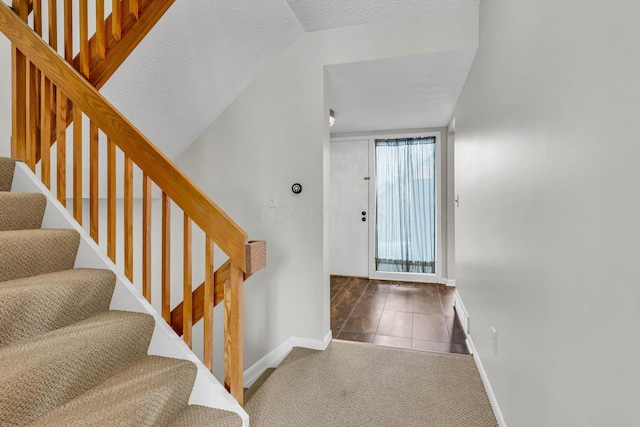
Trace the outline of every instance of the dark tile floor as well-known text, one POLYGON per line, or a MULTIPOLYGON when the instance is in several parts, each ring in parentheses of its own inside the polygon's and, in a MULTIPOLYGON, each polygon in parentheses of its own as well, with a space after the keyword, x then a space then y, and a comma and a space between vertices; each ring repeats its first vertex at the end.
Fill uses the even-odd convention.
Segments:
POLYGON ((469 354, 465 342, 465 337, 453 307, 454 289, 441 285, 385 281, 343 276, 331 276, 331 326, 333 338, 371 343, 389 346, 454 353, 469 354))

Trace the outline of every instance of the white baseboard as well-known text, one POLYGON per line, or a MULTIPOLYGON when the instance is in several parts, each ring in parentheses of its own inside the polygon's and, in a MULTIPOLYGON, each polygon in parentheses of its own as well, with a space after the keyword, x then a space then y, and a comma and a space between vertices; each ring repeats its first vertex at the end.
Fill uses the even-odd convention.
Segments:
POLYGON ((480 375, 488 397, 499 427, 507 427, 495 395, 493 391, 487 375, 479 355, 475 350, 475 345, 474 347, 473 341, 469 335, 467 335, 466 343, 469 350, 473 356, 475 362, 480 375))
POLYGON ((263 357, 244 372, 244 388, 250 387, 260 376, 263 372, 269 368, 275 368, 284 360, 294 347, 300 347, 318 350, 325 350, 332 340, 332 333, 330 330, 323 340, 317 340, 292 336, 287 339, 282 343, 263 357))
POLYGON ((468 313, 465 308, 463 303, 457 290, 456 289, 455 294, 454 306, 462 327, 466 335, 468 336, 470 331, 470 318, 468 313))
POLYGON ((468 321, 469 318, 467 312, 457 291, 455 292, 455 307, 461 322, 467 322, 467 323, 462 325, 466 336, 466 345, 473 358, 480 375, 499 427, 507 427, 495 395, 486 372, 484 368, 481 360, 478 354, 468 329, 468 321))

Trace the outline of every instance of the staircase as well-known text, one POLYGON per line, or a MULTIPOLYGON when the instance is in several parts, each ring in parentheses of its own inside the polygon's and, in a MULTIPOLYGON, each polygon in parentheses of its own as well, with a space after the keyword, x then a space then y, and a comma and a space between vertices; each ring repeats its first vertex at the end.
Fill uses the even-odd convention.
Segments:
POLYGON ((10 379, 0 391, 0 425, 83 425, 248 425, 243 405, 243 351, 242 298, 244 281, 266 266, 266 244, 262 241, 249 241, 246 233, 97 91, 174 1, 170 0, 112 0, 113 13, 104 19, 105 0, 96 0, 95 36, 88 38, 88 0, 79 0, 79 11, 72 12, 72 0, 64 0, 64 49, 58 49, 57 1, 49 0, 45 9, 42 0, 13 0, 13 9, 0 1, 0 31, 12 42, 12 156, 24 163, 2 158, 0 165, 0 245, 0 315, 0 375, 10 379), (213 376, 214 307, 221 303, 224 312, 223 347, 218 350, 224 360, 223 388, 213 376), (202 364, 189 349, 194 341, 193 326, 203 320, 202 364), (176 214, 182 256, 172 255, 172 238, 176 233, 176 214), (54 226, 40 227, 50 211, 60 211, 54 226), (202 282, 195 287, 194 258, 202 265, 202 282), (180 303, 174 306, 176 288, 174 271, 180 271, 180 303), (25 194, 23 183, 16 186, 14 171, 19 178, 38 194, 25 194), (74 58, 74 31, 79 32, 79 53, 74 58), (197 252, 194 236, 203 235, 203 249, 197 252), (97 263, 80 261, 94 257, 101 249, 105 252, 97 263), (80 17, 75 31, 72 16, 80 17), (139 205, 142 221, 135 219, 139 205))
POLYGON ((44 194, 11 192, 15 160, 0 158, 0 376, 3 380, 0 389, 0 426, 34 425, 132 425, 203 426, 207 425, 242 426, 242 419, 235 413, 202 406, 188 406, 197 372, 195 364, 187 360, 147 355, 155 326, 155 320, 151 315, 110 309, 116 283, 116 275, 108 269, 74 268, 80 243, 80 233, 72 229, 40 229, 48 202, 44 194))

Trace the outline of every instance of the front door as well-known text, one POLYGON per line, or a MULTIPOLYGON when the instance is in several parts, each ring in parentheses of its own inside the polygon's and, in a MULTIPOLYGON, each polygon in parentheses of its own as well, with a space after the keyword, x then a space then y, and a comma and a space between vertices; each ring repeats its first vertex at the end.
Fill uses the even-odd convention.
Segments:
POLYGON ((370 219, 369 204, 369 140, 336 141, 331 143, 330 148, 330 273, 334 275, 340 275, 368 277, 369 271, 369 223, 370 219))

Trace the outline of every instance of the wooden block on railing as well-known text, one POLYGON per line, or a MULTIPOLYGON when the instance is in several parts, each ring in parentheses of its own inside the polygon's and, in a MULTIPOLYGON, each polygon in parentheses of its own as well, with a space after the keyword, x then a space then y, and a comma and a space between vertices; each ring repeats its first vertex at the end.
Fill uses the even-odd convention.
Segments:
POLYGON ((266 241, 251 241, 245 246, 246 250, 246 259, 247 263, 246 270, 246 274, 253 274, 258 271, 266 267, 266 241))

